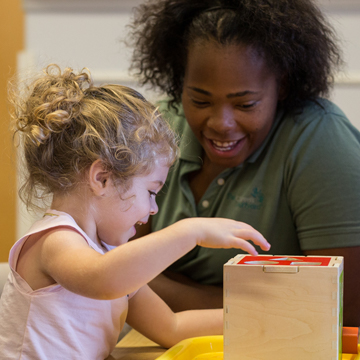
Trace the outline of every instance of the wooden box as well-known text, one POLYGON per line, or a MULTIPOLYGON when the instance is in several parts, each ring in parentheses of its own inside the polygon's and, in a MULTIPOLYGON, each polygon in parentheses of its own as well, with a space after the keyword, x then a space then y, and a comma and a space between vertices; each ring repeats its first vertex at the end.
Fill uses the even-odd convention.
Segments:
POLYGON ((341 360, 342 319, 343 297, 343 257, 265 256, 238 255, 224 264, 224 360, 341 360))

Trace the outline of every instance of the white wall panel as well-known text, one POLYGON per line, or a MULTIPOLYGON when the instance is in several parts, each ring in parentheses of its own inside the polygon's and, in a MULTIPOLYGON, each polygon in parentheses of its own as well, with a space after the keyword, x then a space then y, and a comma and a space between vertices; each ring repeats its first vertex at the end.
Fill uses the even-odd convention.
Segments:
POLYGON ((70 65, 78 69, 86 66, 93 70, 105 69, 109 71, 117 72, 121 69, 127 69, 131 52, 124 44, 123 42, 126 37, 126 25, 129 21, 129 15, 120 13, 111 14, 103 13, 98 14, 90 13, 86 14, 74 13, 65 13, 53 14, 35 13, 27 15, 26 26, 26 49, 30 49, 37 61, 36 65, 41 66, 50 62, 55 62, 61 65, 70 65))

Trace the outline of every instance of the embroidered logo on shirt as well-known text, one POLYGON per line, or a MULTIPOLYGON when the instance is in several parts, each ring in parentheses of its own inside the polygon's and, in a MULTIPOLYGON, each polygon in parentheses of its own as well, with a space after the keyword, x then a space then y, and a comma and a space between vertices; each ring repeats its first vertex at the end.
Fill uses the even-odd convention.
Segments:
POLYGON ((251 193, 250 196, 244 196, 236 195, 232 193, 228 193, 227 196, 228 199, 236 202, 238 207, 242 208, 251 209, 257 210, 260 209, 264 200, 264 196, 262 192, 259 188, 254 188, 251 193))

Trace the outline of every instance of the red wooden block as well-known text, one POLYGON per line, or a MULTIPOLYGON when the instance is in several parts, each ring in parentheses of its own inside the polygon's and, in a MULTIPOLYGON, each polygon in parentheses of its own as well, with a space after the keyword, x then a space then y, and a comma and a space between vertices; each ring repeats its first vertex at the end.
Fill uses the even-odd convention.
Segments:
POLYGON ((358 327, 357 327, 343 327, 342 340, 342 351, 343 353, 352 354, 357 354, 358 352, 359 329, 358 327))

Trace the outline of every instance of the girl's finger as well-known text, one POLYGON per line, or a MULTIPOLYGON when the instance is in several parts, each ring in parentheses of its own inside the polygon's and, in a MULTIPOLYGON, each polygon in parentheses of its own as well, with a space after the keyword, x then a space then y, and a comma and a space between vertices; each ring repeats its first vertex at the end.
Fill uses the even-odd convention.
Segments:
POLYGON ((234 237, 233 240, 232 247, 241 249, 254 256, 257 256, 258 254, 258 253, 255 248, 249 241, 236 237, 234 237))
POLYGON ((234 235, 239 238, 247 240, 251 240, 254 244, 259 245, 261 249, 266 251, 270 249, 271 246, 263 236, 257 231, 253 229, 238 229, 234 231, 234 235))

